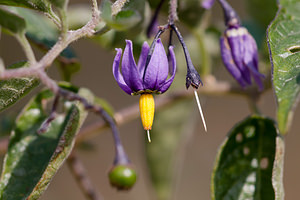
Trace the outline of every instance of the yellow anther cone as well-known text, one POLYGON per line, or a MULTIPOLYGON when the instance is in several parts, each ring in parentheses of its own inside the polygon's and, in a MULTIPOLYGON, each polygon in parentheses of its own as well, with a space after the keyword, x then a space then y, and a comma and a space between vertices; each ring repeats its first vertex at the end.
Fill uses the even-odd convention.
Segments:
POLYGON ((139 103, 140 111, 141 118, 144 129, 147 130, 149 143, 151 141, 149 135, 149 130, 151 130, 152 126, 153 123, 155 106, 154 99, 152 94, 142 94, 140 97, 139 103))

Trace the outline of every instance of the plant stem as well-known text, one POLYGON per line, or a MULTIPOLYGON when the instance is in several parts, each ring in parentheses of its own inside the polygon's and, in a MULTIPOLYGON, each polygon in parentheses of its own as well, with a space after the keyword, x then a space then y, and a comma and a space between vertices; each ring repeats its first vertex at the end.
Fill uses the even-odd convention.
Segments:
POLYGON ((103 199, 93 185, 89 177, 88 176, 86 171, 82 163, 74 151, 68 156, 67 163, 72 174, 75 178, 77 183, 84 194, 89 200, 99 200, 103 199))
POLYGON ((59 9, 59 13, 61 21, 61 34, 62 40, 65 40, 67 35, 68 29, 69 29, 68 24, 66 12, 66 9, 59 9))
POLYGON ((33 51, 25 35, 25 33, 21 33, 23 34, 19 34, 15 35, 16 38, 22 47, 23 51, 24 51, 26 56, 28 60, 30 65, 34 64, 36 63, 36 59, 33 51))
POLYGON ((114 16, 118 14, 121 10, 127 1, 128 0, 119 0, 115 1, 111 8, 112 12, 112 16, 114 16))
POLYGON ((57 16, 53 11, 52 9, 50 10, 48 10, 50 11, 45 13, 45 14, 60 30, 61 28, 61 24, 60 20, 57 16))
POLYGON ((201 29, 194 30, 196 29, 191 29, 191 33, 193 34, 196 39, 198 43, 198 46, 200 50, 201 58, 201 75, 207 75, 211 74, 211 62, 210 57, 206 49, 204 39, 204 33, 202 29, 200 30, 201 29))
POLYGON ((169 13, 169 18, 168 16, 169 22, 169 24, 172 25, 178 20, 177 9, 178 5, 178 1, 176 0, 170 0, 169 13))

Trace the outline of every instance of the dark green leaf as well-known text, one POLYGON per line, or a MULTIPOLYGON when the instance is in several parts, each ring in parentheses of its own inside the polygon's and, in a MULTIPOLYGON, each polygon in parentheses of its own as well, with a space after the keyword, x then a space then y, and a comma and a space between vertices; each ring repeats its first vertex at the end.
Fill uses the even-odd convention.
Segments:
MULTIPOLYGON (((17 79, 4 80, 0 81, 0 111, 4 110, 5 109, 19 100, 35 87, 39 84, 38 80, 34 78, 15 78, 17 79)), ((27 66, 27 62, 19 62, 7 68, 16 68, 25 67, 27 66)))
POLYGON ((13 34, 17 34, 24 33, 25 32, 26 24, 24 19, 6 10, 0 8, 0 26, 1 26, 5 29, 9 31, 9 32, 13 34))
MULTIPOLYGON (((216 160, 212 178, 212 199, 218 200, 225 199, 229 199, 242 200, 246 199, 261 200, 275 200, 275 193, 272 184, 272 177, 275 155, 277 152, 276 159, 280 160, 280 156, 276 150, 276 138, 279 138, 275 125, 273 121, 269 119, 257 116, 253 116, 246 119, 233 128, 219 150, 216 160)), ((279 145, 277 149, 281 149, 279 145)))
POLYGON ((65 159, 69 154, 73 146, 75 136, 82 124, 87 114, 81 106, 75 103, 68 107, 66 114, 59 114, 54 121, 52 121, 47 131, 41 135, 36 134, 42 123, 47 117, 49 113, 45 109, 45 103, 53 98, 53 94, 47 90, 40 93, 34 98, 29 103, 20 114, 16 123, 16 127, 12 133, 3 168, 2 176, 0 182, 0 198, 7 200, 32 199, 38 199, 49 184, 51 179, 62 164, 65 159))
MULTIPOLYGON (((180 164, 178 151, 181 146, 189 135, 186 129, 187 122, 192 120, 185 120, 187 119, 191 119, 191 107, 192 105, 189 100, 184 102, 181 102, 163 111, 158 111, 155 113, 155 117, 153 125, 153 129, 150 131, 152 142, 150 143, 147 142, 146 151, 147 156, 148 164, 153 185, 158 197, 157 199, 161 200, 170 199, 172 192, 172 187, 176 180, 174 169, 178 169, 175 165, 180 164)), ((189 127, 189 131, 193 129, 189 127)), ((145 139, 146 141, 146 134, 145 139)))
POLYGON ((0 0, 0 5, 17 6, 29 8, 37 10, 44 12, 49 12, 51 10, 51 6, 49 2, 46 0, 0 0))
POLYGON ((282 134, 286 134, 287 133, 293 117, 294 108, 296 107, 299 98, 300 86, 300 54, 299 50, 300 48, 299 44, 300 38, 300 2, 295 0, 281 0, 280 3, 281 8, 280 8, 276 17, 268 29, 268 39, 271 58, 273 65, 273 83, 277 101, 278 108, 277 111, 277 117, 279 129, 282 134))
MULTIPOLYGON (((33 200, 38 199, 41 195, 47 188, 51 180, 57 171, 62 165, 65 160, 69 155, 74 147, 76 135, 80 129, 87 115, 88 114, 84 108, 81 104, 78 103, 70 108, 70 114, 68 119, 68 123, 65 123, 64 130, 57 146, 46 169, 45 170, 43 175, 33 190, 29 197, 29 200, 33 200), (71 114, 71 110, 73 110, 72 112, 71 114)), ((90 91, 86 89, 80 89, 78 94, 85 98, 92 103, 94 96, 90 91)), ((66 120, 67 118, 69 116, 66 116, 66 120)))
POLYGON ((0 138, 3 137, 9 136, 11 132, 14 127, 16 118, 17 117, 17 113, 13 112, 8 112, 6 113, 0 117, 0 138))

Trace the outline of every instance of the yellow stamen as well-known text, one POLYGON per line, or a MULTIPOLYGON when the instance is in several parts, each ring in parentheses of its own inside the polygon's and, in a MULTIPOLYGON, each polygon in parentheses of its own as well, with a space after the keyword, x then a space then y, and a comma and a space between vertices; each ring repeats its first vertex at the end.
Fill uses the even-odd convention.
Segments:
POLYGON ((151 142, 149 131, 152 127, 154 117, 154 113, 155 107, 153 95, 145 93, 140 96, 139 106, 140 108, 140 112, 142 123, 144 128, 147 132, 149 142, 151 142))

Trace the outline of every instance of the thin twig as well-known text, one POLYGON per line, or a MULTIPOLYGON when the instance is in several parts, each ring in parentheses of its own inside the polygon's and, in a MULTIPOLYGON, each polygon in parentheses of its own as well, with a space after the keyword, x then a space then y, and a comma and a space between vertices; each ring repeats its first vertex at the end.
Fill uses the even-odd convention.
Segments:
POLYGON ((57 114, 56 112, 59 101, 59 97, 60 96, 56 95, 54 100, 50 115, 49 116, 42 124, 38 130, 37 131, 38 134, 42 134, 42 133, 46 132, 51 122, 56 118, 57 114))
POLYGON ((74 41, 78 40, 79 38, 92 36, 93 35, 95 31, 94 30, 97 24, 99 23, 100 19, 100 12, 98 8, 97 1, 93 0, 92 14, 92 18, 86 25, 81 28, 74 31, 68 31, 64 39, 60 38, 58 42, 53 46, 51 50, 46 53, 39 62, 34 63, 30 63, 30 66, 26 68, 22 68, 16 69, 6 70, 0 74, 0 79, 2 80, 6 79, 23 77, 34 76, 36 77, 38 73, 36 69, 42 68, 40 70, 44 70, 51 65, 56 58, 68 45, 74 41))
POLYGON ((80 188, 86 197, 91 200, 99 200, 103 199, 97 190, 96 190, 87 174, 87 173, 83 165, 77 155, 73 151, 70 155, 67 160, 67 163, 72 174, 75 178, 80 188))
POLYGON ((21 33, 23 34, 15 34, 16 38, 23 49, 23 51, 24 51, 27 58, 30 64, 34 64, 36 63, 36 59, 32 49, 25 35, 25 33, 21 33))
POLYGON ((169 15, 169 24, 172 25, 178 20, 177 9, 178 5, 178 1, 176 0, 170 0, 169 15))
POLYGON ((124 6, 127 1, 128 0, 118 0, 116 1, 115 1, 113 5, 111 7, 112 12, 112 16, 114 16, 118 14, 124 6))

